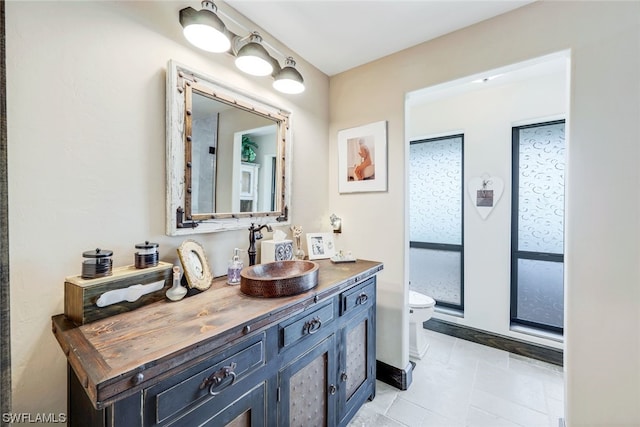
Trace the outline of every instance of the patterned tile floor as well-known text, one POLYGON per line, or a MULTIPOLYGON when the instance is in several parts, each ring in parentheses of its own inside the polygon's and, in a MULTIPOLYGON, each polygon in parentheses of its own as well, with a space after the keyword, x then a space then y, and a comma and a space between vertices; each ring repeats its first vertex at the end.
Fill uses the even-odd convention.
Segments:
POLYGON ((563 372, 561 367, 427 330, 422 330, 429 342, 429 348, 424 358, 418 361, 413 373, 413 382, 407 391, 401 391, 382 382, 377 382, 376 398, 363 406, 350 423, 348 427, 394 427, 399 426, 422 427, 477 427, 558 427, 559 419, 563 417, 563 398, 564 391, 563 372))

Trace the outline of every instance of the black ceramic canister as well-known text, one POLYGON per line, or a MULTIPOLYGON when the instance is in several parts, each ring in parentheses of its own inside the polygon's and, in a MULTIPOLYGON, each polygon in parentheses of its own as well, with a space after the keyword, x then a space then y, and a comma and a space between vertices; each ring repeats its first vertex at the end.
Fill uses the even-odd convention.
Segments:
POLYGON ((81 278, 90 279, 108 276, 112 275, 112 267, 113 263, 112 259, 113 251, 96 248, 98 249, 83 252, 83 258, 87 259, 83 261, 81 278))
POLYGON ((146 268, 156 266, 159 261, 159 253, 157 249, 159 245, 156 243, 151 243, 148 241, 144 241, 146 242, 140 244, 136 244, 135 247, 139 251, 135 253, 135 267, 138 269, 146 268))

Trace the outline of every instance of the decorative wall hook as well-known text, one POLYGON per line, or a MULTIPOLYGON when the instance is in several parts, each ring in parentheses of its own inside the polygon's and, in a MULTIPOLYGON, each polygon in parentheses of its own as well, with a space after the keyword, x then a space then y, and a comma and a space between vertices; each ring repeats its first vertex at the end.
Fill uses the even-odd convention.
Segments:
POLYGON ((471 178, 468 183, 468 192, 474 206, 482 218, 482 219, 486 219, 501 198, 504 188, 504 184, 501 178, 484 173, 482 176, 471 178))

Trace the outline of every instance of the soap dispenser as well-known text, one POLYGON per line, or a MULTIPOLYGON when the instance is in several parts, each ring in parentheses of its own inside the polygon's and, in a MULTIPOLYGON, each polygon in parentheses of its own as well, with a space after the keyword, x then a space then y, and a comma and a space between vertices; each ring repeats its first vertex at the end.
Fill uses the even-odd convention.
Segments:
POLYGON ((240 260, 239 255, 240 249, 235 248, 233 257, 231 261, 229 261, 228 268, 227 280, 227 284, 232 285, 236 285, 240 284, 240 272, 244 266, 242 261, 240 260))

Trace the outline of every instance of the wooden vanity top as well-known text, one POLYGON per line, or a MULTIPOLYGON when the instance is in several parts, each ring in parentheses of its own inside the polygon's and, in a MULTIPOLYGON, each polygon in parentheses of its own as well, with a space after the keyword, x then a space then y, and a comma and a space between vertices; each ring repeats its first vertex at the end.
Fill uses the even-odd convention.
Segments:
POLYGON ((52 317, 53 332, 68 360, 95 407, 99 409, 167 377, 176 371, 202 361, 210 351, 223 348, 241 337, 263 330, 284 318, 320 302, 382 270, 383 266, 380 262, 361 260, 351 263, 334 264, 329 260, 317 260, 320 267, 317 288, 295 296, 275 298, 259 298, 247 296, 240 292, 239 286, 226 285, 226 277, 215 278, 210 289, 177 302, 159 301, 130 312, 119 314, 77 327, 62 314, 52 317))

